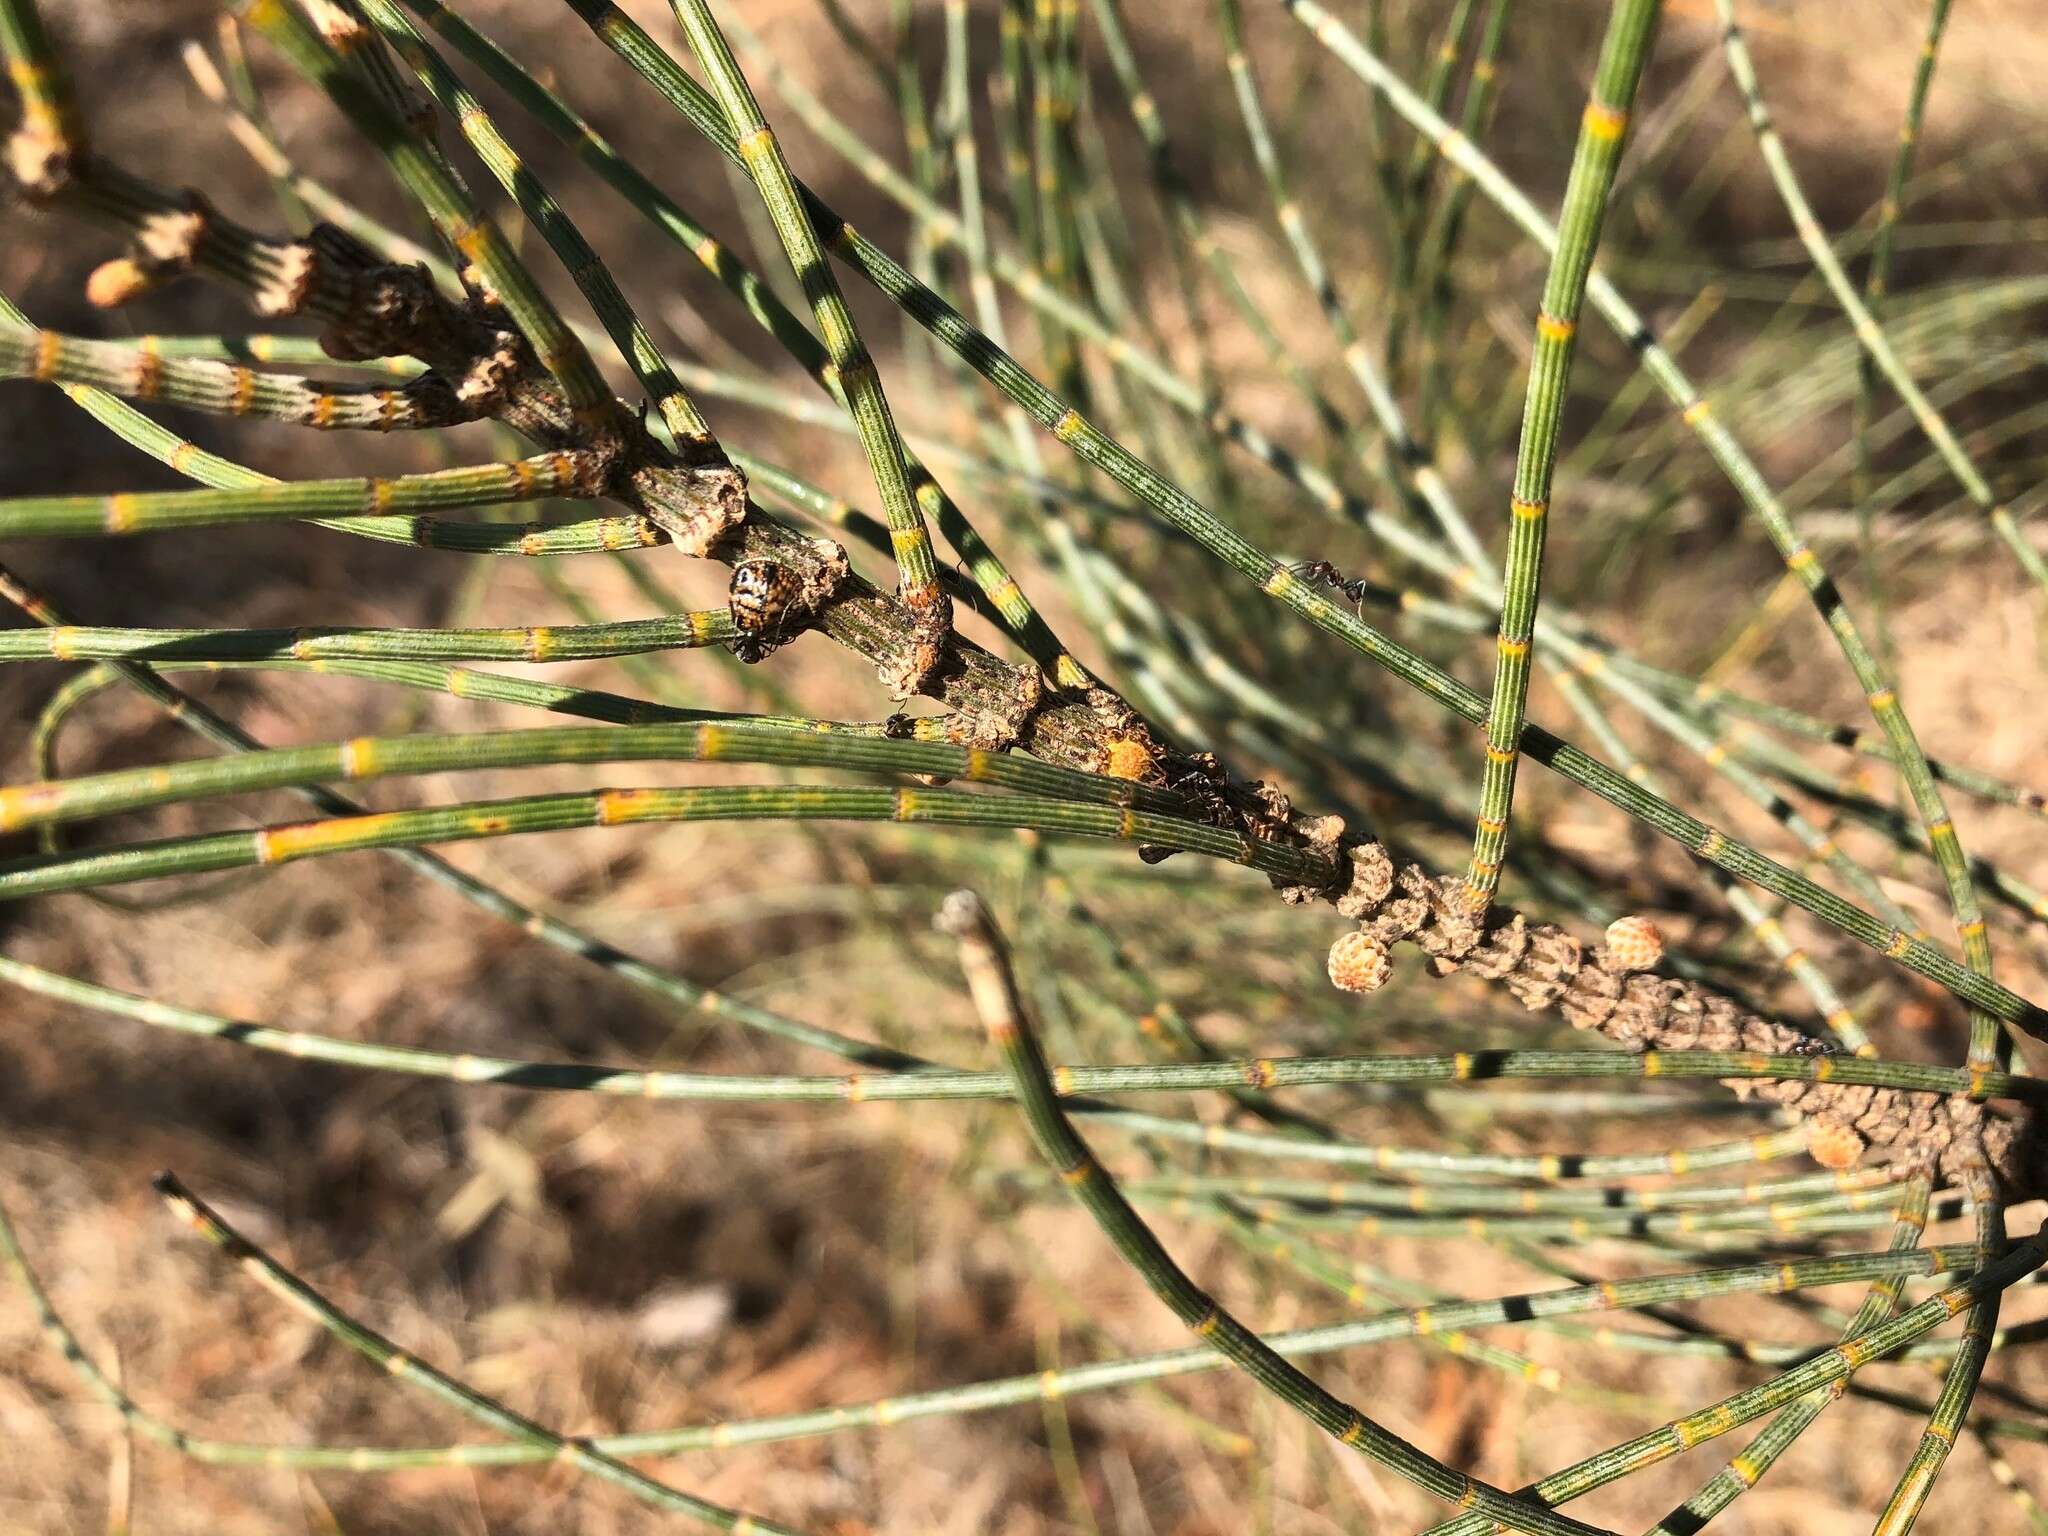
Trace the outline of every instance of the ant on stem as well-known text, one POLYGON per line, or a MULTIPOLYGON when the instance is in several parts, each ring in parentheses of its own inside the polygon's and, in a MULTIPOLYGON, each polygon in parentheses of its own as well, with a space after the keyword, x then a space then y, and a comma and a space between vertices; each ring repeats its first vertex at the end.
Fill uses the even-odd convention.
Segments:
POLYGON ((1371 582, 1363 578, 1347 579, 1337 567, 1327 560, 1307 560, 1292 563, 1286 568, 1293 574, 1311 584, 1325 586, 1339 593, 1353 603, 1361 619, 1366 598, 1372 588, 1371 582))

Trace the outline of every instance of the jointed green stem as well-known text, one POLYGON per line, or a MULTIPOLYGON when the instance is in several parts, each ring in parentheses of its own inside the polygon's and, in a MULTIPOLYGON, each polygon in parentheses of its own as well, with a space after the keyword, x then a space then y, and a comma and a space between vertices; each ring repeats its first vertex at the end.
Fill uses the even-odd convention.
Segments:
POLYGON ((153 663, 280 659, 418 659, 547 662, 626 656, 684 648, 700 648, 732 640, 735 633, 728 610, 721 608, 662 618, 585 625, 479 629, 379 629, 327 626, 263 630, 62 628, 0 631, 0 663, 35 658, 70 660, 132 659, 153 663))
MULTIPOLYGON (((1912 411, 1917 422, 1973 503, 1985 512, 1991 524, 2036 582, 2048 588, 2048 569, 1949 428, 1902 363, 1846 273, 1804 195, 1760 91, 1751 58, 1734 19, 1732 0, 1716 0, 1731 71, 1744 98, 1762 156, 1803 244, 1853 326, 1858 343, 1912 411)), ((1902 140, 1908 144, 1918 131, 1917 113, 1908 123, 1902 140)))
MULTIPOLYGON (((1267 1342, 1286 1357, 1310 1357, 1445 1329, 1466 1329, 1718 1296, 1793 1294, 1806 1287, 1965 1270, 1975 1262, 1972 1245, 1956 1244, 1925 1249, 1835 1256, 1606 1282, 1475 1302, 1460 1302, 1266 1335, 1267 1342)), ((590 1449, 618 1457, 657 1456, 690 1450, 765 1443, 1036 1402, 1224 1368, 1228 1362, 1206 1346, 1000 1378, 869 1402, 697 1426, 590 1438, 590 1449)), ((94 1393, 144 1433, 200 1461, 376 1472, 426 1465, 478 1466, 523 1464, 550 1459, 553 1449, 527 1442, 441 1446, 293 1446, 222 1441, 190 1435, 138 1407, 95 1366, 50 1304, 28 1266, 4 1211, 0 1211, 0 1253, 28 1290, 44 1330, 94 1393)))
POLYGON ((438 106, 456 122, 465 139, 561 261, 657 408, 686 460, 719 462, 722 456, 710 429, 598 255, 541 182, 511 148, 477 98, 463 86, 391 0, 358 0, 367 18, 410 67, 438 106))
MULTIPOLYGON (((1482 587, 1485 552, 1429 449, 1412 435, 1399 405, 1346 314, 1327 267, 1292 196, 1266 121, 1256 79, 1243 48, 1242 16, 1237 0, 1219 0, 1229 67, 1247 133, 1297 261, 1389 445, 1387 475, 1429 507, 1450 549, 1423 546, 1408 529, 1376 510, 1363 513, 1367 527, 1461 587, 1480 590, 1498 611, 1499 590, 1482 587)), ((1850 1048, 1866 1047, 1867 1038, 1834 987, 1748 892, 1724 872, 1709 868, 1706 873, 1761 939, 1811 994, 1821 1014, 1850 1048)), ((1547 651, 1562 646, 1566 659, 1547 661, 1562 693, 1595 732, 1609 758, 1645 791, 1662 794, 1660 783, 1609 727, 1569 666, 1576 665, 1592 676, 1592 662, 1601 659, 1555 625, 1538 622, 1534 630, 1547 651)), ((1761 804, 1841 873, 1854 890, 1898 926, 1913 926, 1859 867, 1806 826, 1777 795, 1760 793, 1754 776, 1731 775, 1724 754, 1710 755, 1708 762, 1761 804)), ((1631 699, 1656 724, 1698 749, 1700 732, 1635 691, 1631 699)), ((1400 594, 1401 610, 1415 611, 1406 594, 1400 594)))
POLYGON ((1508 835, 1523 728, 1552 483, 1581 307, 1636 89, 1656 31, 1662 0, 1615 0, 1573 158, 1536 325, 1512 494, 1494 679, 1486 727, 1485 764, 1478 818, 1466 883, 1469 904, 1483 912, 1498 886, 1508 835))
MULTIPOLYGON (((1855 1373, 1866 1364, 1885 1357, 1989 1297, 1994 1297, 2048 1260, 2048 1229, 2044 1229, 1998 1262, 1978 1271, 1970 1280, 1944 1290, 1886 1322, 1880 1323, 1767 1382, 1747 1389, 1610 1450, 1585 1459, 1532 1485, 1525 1492, 1553 1506, 1671 1457, 1855 1373)), ((1463 1516, 1433 1528, 1426 1536, 1472 1536, 1501 1527, 1481 1516, 1463 1516)))
POLYGON ((1331 867, 1317 855, 1181 818, 1056 798, 976 795, 953 790, 848 788, 797 785, 606 789, 353 816, 0 865, 0 900, 127 881, 234 868, 257 867, 343 852, 491 838, 542 831, 653 822, 769 819, 878 821, 926 825, 1023 827, 1197 852, 1307 884, 1328 881, 1331 867))
POLYGON ((1463 1508, 1478 1508, 1510 1529, 1560 1536, 1586 1536, 1597 1528, 1540 1511, 1447 1466, 1388 1431, 1305 1375, 1189 1279, 1118 1191, 1116 1185, 1072 1127, 1023 1008, 1000 936, 977 897, 960 891, 948 899, 939 921, 960 943, 962 963, 977 1012, 1002 1058, 1030 1133, 1039 1150, 1125 1258, 1181 1322, 1260 1385, 1336 1439, 1434 1495, 1463 1508))
MULTIPOLYGON (((758 1076, 639 1070, 569 1062, 493 1057, 384 1045, 259 1024, 145 998, 0 957, 0 979, 35 993, 169 1031, 352 1068, 543 1092, 583 1092, 656 1101, 877 1103, 978 1101, 1009 1098, 1009 1082, 1000 1072, 963 1072, 897 1053, 891 1070, 824 1077, 758 1076)), ((1137 1136, 1241 1153, 1460 1180, 1483 1176, 1560 1180, 1667 1175, 1792 1156, 1804 1147, 1803 1132, 1789 1132, 1664 1154, 1579 1157, 1460 1154, 1238 1131, 1126 1109, 1089 1094, 1218 1091, 1270 1075, 1276 1086, 1459 1085, 1477 1081, 1473 1057, 1310 1058, 1194 1065, 1064 1066, 1055 1070, 1070 1113, 1137 1136)), ((1484 1059, 1485 1079, 1645 1076, 1643 1058, 1608 1052, 1501 1052, 1484 1059)), ((1694 1079, 1740 1075, 1796 1079, 1812 1070, 1799 1059, 1667 1052, 1654 1064, 1661 1075, 1694 1079)), ((1865 1076, 1923 1086, 1920 1072, 1902 1063, 1873 1063, 1865 1076)), ((1734 1185, 1749 1205, 1796 1181, 1734 1185)), ((1835 1176, 1829 1188, 1851 1192, 1875 1187, 1864 1176, 1835 1176)), ((1430 1206, 1431 1193, 1420 1183, 1405 1185, 1405 1204, 1430 1206)), ((1681 1207, 1703 1192, 1680 1186, 1661 1203, 1681 1207)), ((1484 1235, 1485 1219, 1467 1216, 1459 1228, 1465 1235, 1484 1235)), ((2009 1091, 2033 1093, 2032 1078, 2001 1081, 2009 1091)), ((1502 1191, 1505 1207, 1519 1210, 1525 1190, 1502 1191)), ((1922 1069, 1953 1085, 1957 1075, 1950 1069, 1922 1069)), ((705 1008, 716 1014, 742 1006, 713 1000, 705 1008)), ((1564 1191, 1559 1208, 1573 1209, 1574 1192, 1564 1191)), ((1774 1221, 1767 1204, 1757 1224, 1774 1221)), ((1641 1193, 1644 1209, 1660 1203, 1641 1193)))
POLYGON ((121 770, 57 783, 0 788, 0 831, 255 790, 404 775, 543 764, 644 761, 749 762, 922 774, 1098 804, 1173 814, 1187 809, 1180 797, 1156 788, 1041 763, 1027 757, 919 741, 720 722, 716 723, 552 729, 441 736, 367 737, 330 745, 248 752, 229 758, 121 770))
MULTIPOLYGON (((1089 464, 1109 474, 1169 523, 1310 622, 1343 639, 1471 723, 1483 723, 1487 708, 1479 695, 1439 668, 1386 638, 1227 527, 1064 402, 842 219, 806 193, 808 212, 827 243, 1089 464)), ((1972 974, 1932 946, 1855 908, 1797 874, 1637 787, 1622 775, 1532 723, 1523 730, 1522 750, 1737 876, 1771 890, 2005 1019, 2029 1028, 2037 1011, 2004 988, 1972 974)), ((707 95, 609 0, 574 0, 577 9, 604 40, 648 79, 724 154, 737 158, 737 145, 707 95)), ((1500 174, 1467 146, 1461 152, 1467 169, 1481 168, 1498 183, 1500 174)), ((1623 303, 1596 273, 1589 281, 1589 293, 1623 303)), ((1530 208, 1531 229, 1550 237, 1547 224, 1530 208)), ((1306 15, 1312 0, 1287 0, 1291 8, 1306 15)))
POLYGON ((261 521, 312 520, 339 515, 382 519, 386 514, 479 507, 551 497, 593 495, 591 456, 578 452, 553 452, 515 461, 404 475, 261 483, 241 488, 18 498, 0 502, 0 537, 103 537, 261 521))
MULTIPOLYGON (((1803 194, 1761 94, 1747 48, 1735 23, 1731 0, 1716 0, 1731 70, 1744 97, 1761 152, 1803 243, 1854 326, 1857 339, 1906 403, 1973 501, 1987 510, 1994 525, 2044 588, 2048 588, 2048 570, 2012 521, 2008 508, 1994 505, 1993 494, 1948 427, 1907 372, 1853 287, 1803 194)), ((1906 751, 1898 738, 1910 732, 1901 718, 1896 728, 1889 727, 1903 780, 1929 836, 1944 879, 1966 962, 1979 975, 1992 975, 1992 958, 1987 931, 1965 854, 1940 791, 1918 750, 1906 751)), ((1969 1059, 1982 1065, 1993 1059, 2000 1043, 1996 1021, 1981 1011, 1973 1016, 1969 1059)), ((1868 694, 1880 689, 1891 698, 1890 709, 1878 712, 1881 726, 1896 708, 1896 696, 1873 656, 1857 670, 1868 694)))
POLYGON ((386 160, 452 249, 476 268, 562 390, 566 404, 581 419, 597 424, 613 414, 615 401, 587 351, 494 223, 483 214, 453 171, 314 30, 306 18, 282 0, 240 0, 236 13, 280 49, 299 70, 319 85, 386 160))
MULTIPOLYGON (((791 310, 737 257, 555 95, 535 80, 498 46, 436 0, 404 0, 426 24, 503 89, 654 226, 693 256, 843 409, 857 435, 860 423, 833 357, 791 310)), ((916 500, 965 559, 979 589, 989 598, 1009 630, 1044 670, 1065 687, 1085 682, 1085 675, 1047 626, 1018 585, 917 456, 905 446, 903 463, 916 500)), ((734 459, 752 472, 754 461, 736 453, 734 459)), ((893 530, 888 553, 895 559, 893 530)))
MULTIPOLYGON (((1819 1415, 1846 1391, 1850 1383, 1846 1377, 1783 1408, 1745 1450, 1656 1526, 1648 1536, 1691 1536, 1753 1486, 1819 1415)), ((1903 1289, 1903 1280, 1889 1275, 1874 1282, 1842 1336, 1852 1339, 1895 1312, 1903 1289)), ((1928 1193, 1924 1182, 1914 1181, 1907 1202, 1896 1216, 1891 1251, 1905 1251, 1918 1247, 1926 1221, 1928 1193)))
POLYGON ((876 369, 847 307, 789 165, 705 0, 674 0, 675 16, 715 91, 739 157, 760 194, 813 311, 813 316, 854 414, 885 517, 895 538, 901 597, 918 615, 934 649, 908 680, 912 689, 936 663, 936 646, 949 629, 949 603, 939 585, 929 534, 912 494, 904 466, 904 449, 876 369))
MULTIPOLYGON (((1968 1417, 1996 1333, 2002 1295, 1995 1290, 1979 1298, 1968 1313, 1960 1348, 1949 1364, 1933 1412, 1875 1527, 1872 1536, 1906 1536, 1922 1511, 1948 1455, 1968 1417)), ((2004 1220, 2001 1204, 1988 1176, 1976 1180, 1979 1263, 1989 1264, 2005 1246, 2004 1220)))
POLYGON ((316 1323, 394 1378, 450 1405, 493 1431, 543 1451, 547 1456, 622 1487, 644 1502, 736 1536, 797 1536, 787 1528, 733 1511, 661 1483, 577 1438, 564 1437, 519 1414, 412 1355, 333 1306, 300 1279, 242 1237, 168 1172, 158 1175, 154 1185, 175 1214, 285 1304, 316 1323))
MULTIPOLYGON (((1839 590, 1810 547, 1798 534, 1758 468, 1634 309, 1603 274, 1595 270, 1586 276, 1585 294, 1639 357, 1669 398, 1681 408, 1681 421, 1698 435, 1770 535, 1781 556, 1812 599, 1863 687, 1873 715, 1885 733, 1902 772, 1909 777, 1926 774, 1925 758, 1893 688, 1860 634, 1839 590)), ((1547 249, 1557 249, 1558 231, 1486 156, 1428 107, 1348 30, 1314 0, 1280 0, 1332 52, 1415 125, 1532 239, 1547 249)), ((1957 994, 1972 1002, 1984 979, 1972 970, 1973 986, 1957 994)), ((1929 834, 1953 836, 1953 826, 1935 822, 1929 834)), ((1521 749, 1532 756, 1531 730, 1525 728, 1521 749)), ((1962 971, 1944 958, 1944 970, 1962 971)))

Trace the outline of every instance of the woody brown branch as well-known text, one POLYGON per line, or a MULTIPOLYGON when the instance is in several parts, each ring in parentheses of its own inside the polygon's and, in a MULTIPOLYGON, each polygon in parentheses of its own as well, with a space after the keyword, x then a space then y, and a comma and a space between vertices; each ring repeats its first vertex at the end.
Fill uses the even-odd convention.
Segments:
MULTIPOLYGON (((1371 842, 1350 848, 1351 884, 1336 906, 1360 924, 1331 947, 1332 982, 1350 991, 1375 991, 1390 978, 1392 952, 1403 943, 1420 947, 1437 977, 1463 972, 1501 984, 1530 1010, 1555 1009, 1577 1029, 1590 1030, 1631 1049, 1806 1054, 1813 1039, 1786 1024, 1751 1013, 1723 994, 1696 982, 1647 974, 1659 952, 1643 943, 1645 923, 1627 919, 1610 930, 1610 941, 1591 950, 1561 927, 1497 908, 1483 919, 1465 902, 1462 876, 1433 876, 1416 863, 1397 865, 1384 847, 1371 842)), ((1762 1099, 1790 1109, 1805 1125, 1811 1155, 1829 1168, 1849 1168, 1875 1148, 1897 1180, 1935 1174, 1970 1188, 1990 1174, 2008 1201, 2028 1199, 2048 1185, 2048 1149, 2032 1112, 2008 1120, 1972 1098, 1816 1080, 1724 1079, 1737 1097, 1762 1099)))
MULTIPOLYGON (((480 290, 461 303, 442 293, 422 266, 387 263, 347 233, 323 224, 301 241, 268 237, 234 222, 195 193, 170 193, 82 150, 52 153, 24 129, 10 144, 9 164, 32 204, 73 208, 129 232, 132 247, 99 282, 102 298, 123 299, 187 274, 200 274, 239 289, 265 317, 303 316, 320 322, 322 347, 338 359, 409 355, 433 370, 462 399, 542 445, 576 453, 589 465, 590 490, 646 517, 684 552, 730 563, 752 556, 782 560, 807 581, 831 587, 817 542, 748 501, 744 477, 713 443, 686 458, 669 452, 623 404, 597 433, 575 417, 529 347, 480 290)), ((937 638, 927 617, 857 576, 847 576, 815 614, 815 628, 870 659, 886 682, 918 677, 918 691, 953 711, 948 734, 962 743, 994 750, 1019 746, 1049 761, 1149 783, 1163 782, 1168 753, 1142 718, 1110 689, 1056 690, 1032 668, 1012 666, 956 633, 937 638)))

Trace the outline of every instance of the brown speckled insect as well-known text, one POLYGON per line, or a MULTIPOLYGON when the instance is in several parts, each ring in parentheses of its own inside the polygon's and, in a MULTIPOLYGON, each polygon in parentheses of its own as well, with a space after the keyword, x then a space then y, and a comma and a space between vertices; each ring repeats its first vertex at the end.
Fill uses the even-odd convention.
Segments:
POLYGON ((784 625, 803 590, 803 581, 787 564, 771 559, 747 559, 735 566, 730 580, 728 598, 730 616, 739 634, 732 647, 735 655, 748 663, 761 660, 781 642, 784 625))

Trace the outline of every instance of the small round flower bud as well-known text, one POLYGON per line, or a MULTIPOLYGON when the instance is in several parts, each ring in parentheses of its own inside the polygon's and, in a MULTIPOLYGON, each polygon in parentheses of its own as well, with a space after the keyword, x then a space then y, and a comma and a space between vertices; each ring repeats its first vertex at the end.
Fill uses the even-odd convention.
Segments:
POLYGON ((1131 781, 1143 782, 1152 779, 1157 769, 1157 754, 1147 742, 1140 737, 1124 736, 1109 743, 1105 752, 1102 770, 1108 776, 1131 781))
POLYGON ((1821 1166, 1832 1171, 1844 1171, 1854 1167, 1860 1161, 1866 1145, 1862 1136, 1850 1126, 1842 1123, 1814 1121, 1807 1126, 1807 1142, 1809 1155, 1821 1166))
POLYGON ((1342 990, 1358 993, 1371 993, 1385 986, 1392 973, 1391 961, 1385 949, 1369 934, 1362 930, 1352 930, 1340 936, 1333 944, 1329 952, 1327 966, 1331 982, 1342 990))
POLYGON ((1626 972, 1647 971, 1655 968, 1662 960, 1664 951, 1662 935, 1651 921, 1641 916, 1624 916, 1611 923, 1605 933, 1605 957, 1611 969, 1626 972))

